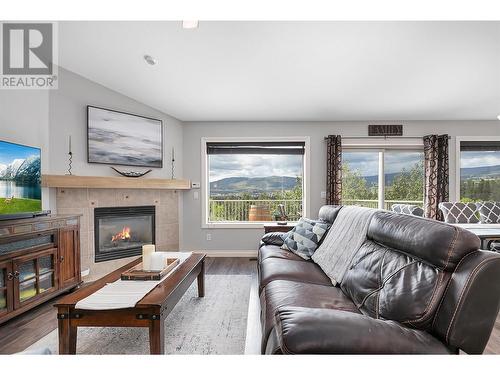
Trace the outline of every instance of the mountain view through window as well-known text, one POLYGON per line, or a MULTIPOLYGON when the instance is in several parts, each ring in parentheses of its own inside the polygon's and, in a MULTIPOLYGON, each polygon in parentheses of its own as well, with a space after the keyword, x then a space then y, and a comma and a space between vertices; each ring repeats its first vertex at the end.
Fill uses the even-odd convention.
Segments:
POLYGON ((461 142, 460 153, 460 197, 462 202, 493 201, 500 201, 500 142, 473 141, 469 142, 461 142))
POLYGON ((209 151, 208 157, 209 187, 209 222, 246 222, 251 221, 260 222, 284 220, 293 221, 297 220, 302 216, 303 188, 303 153, 295 151, 276 145, 273 150, 258 148, 223 150, 209 151), (285 211, 286 217, 282 216, 285 211))
POLYGON ((373 151, 345 151, 342 155, 343 176, 342 199, 343 204, 375 208, 383 208, 389 210, 393 204, 409 204, 423 206, 423 173, 424 169, 423 162, 423 151, 415 151, 385 150, 381 151, 375 150, 373 151), (379 189, 379 178, 380 174, 384 174, 384 189, 379 189))

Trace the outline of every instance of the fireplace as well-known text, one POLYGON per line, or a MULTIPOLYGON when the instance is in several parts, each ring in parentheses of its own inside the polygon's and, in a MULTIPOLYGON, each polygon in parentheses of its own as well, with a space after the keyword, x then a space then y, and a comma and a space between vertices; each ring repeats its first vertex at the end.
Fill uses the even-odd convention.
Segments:
POLYGON ((142 254, 142 244, 155 244, 155 206, 140 206, 136 207, 118 207, 94 208, 95 250, 95 262, 100 262, 115 259, 125 258, 142 254))

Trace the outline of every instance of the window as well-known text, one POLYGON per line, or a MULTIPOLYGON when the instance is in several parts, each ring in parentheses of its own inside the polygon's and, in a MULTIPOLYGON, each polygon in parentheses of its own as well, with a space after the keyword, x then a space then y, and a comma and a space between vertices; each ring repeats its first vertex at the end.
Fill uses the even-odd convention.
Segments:
POLYGON ((350 152, 345 150, 342 154, 342 203, 346 205, 358 205, 366 207, 377 208, 378 204, 379 162, 379 151, 356 151, 350 152))
POLYGON ((406 151, 388 148, 376 150, 345 150, 342 155, 343 171, 342 202, 349 205, 356 205, 373 208, 381 208, 390 210, 392 205, 397 203, 412 204, 422 206, 424 193, 423 186, 424 176, 423 151, 417 150, 406 151))
POLYGON ((459 141, 460 159, 460 200, 464 202, 489 201, 500 201, 500 141, 484 140, 465 141, 459 141))
POLYGON ((212 141, 208 138, 203 144, 206 161, 206 196, 204 200, 206 215, 205 224, 234 224, 271 222, 283 220, 296 222, 304 213, 305 206, 304 197, 304 181, 306 140, 295 141, 276 141, 272 140, 260 141, 239 140, 235 141, 212 141), (286 213, 286 219, 281 213, 286 213))

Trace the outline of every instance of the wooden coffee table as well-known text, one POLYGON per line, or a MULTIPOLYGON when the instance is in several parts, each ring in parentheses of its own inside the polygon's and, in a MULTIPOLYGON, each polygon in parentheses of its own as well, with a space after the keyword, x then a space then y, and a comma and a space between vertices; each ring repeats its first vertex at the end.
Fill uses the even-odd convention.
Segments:
POLYGON ((149 328, 150 354, 164 354, 164 320, 190 286, 197 278, 199 298, 204 296, 205 254, 193 254, 184 261, 175 271, 146 295, 132 308, 109 310, 84 310, 75 308, 76 303, 97 291, 107 284, 120 279, 121 273, 141 262, 140 258, 109 274, 93 283, 83 287, 64 297, 55 305, 58 309, 59 354, 76 354, 77 332, 77 327, 140 327, 149 328))

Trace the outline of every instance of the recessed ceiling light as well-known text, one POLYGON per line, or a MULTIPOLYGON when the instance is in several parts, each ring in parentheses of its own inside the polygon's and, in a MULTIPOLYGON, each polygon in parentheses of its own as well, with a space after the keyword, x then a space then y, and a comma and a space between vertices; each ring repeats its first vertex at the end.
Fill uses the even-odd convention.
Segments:
POLYGON ((144 55, 144 59, 146 63, 152 66, 156 65, 157 64, 157 60, 151 56, 149 55, 144 55))
POLYGON ((182 21, 182 27, 185 29, 193 29, 198 28, 199 21, 197 20, 185 20, 187 21, 182 21))

